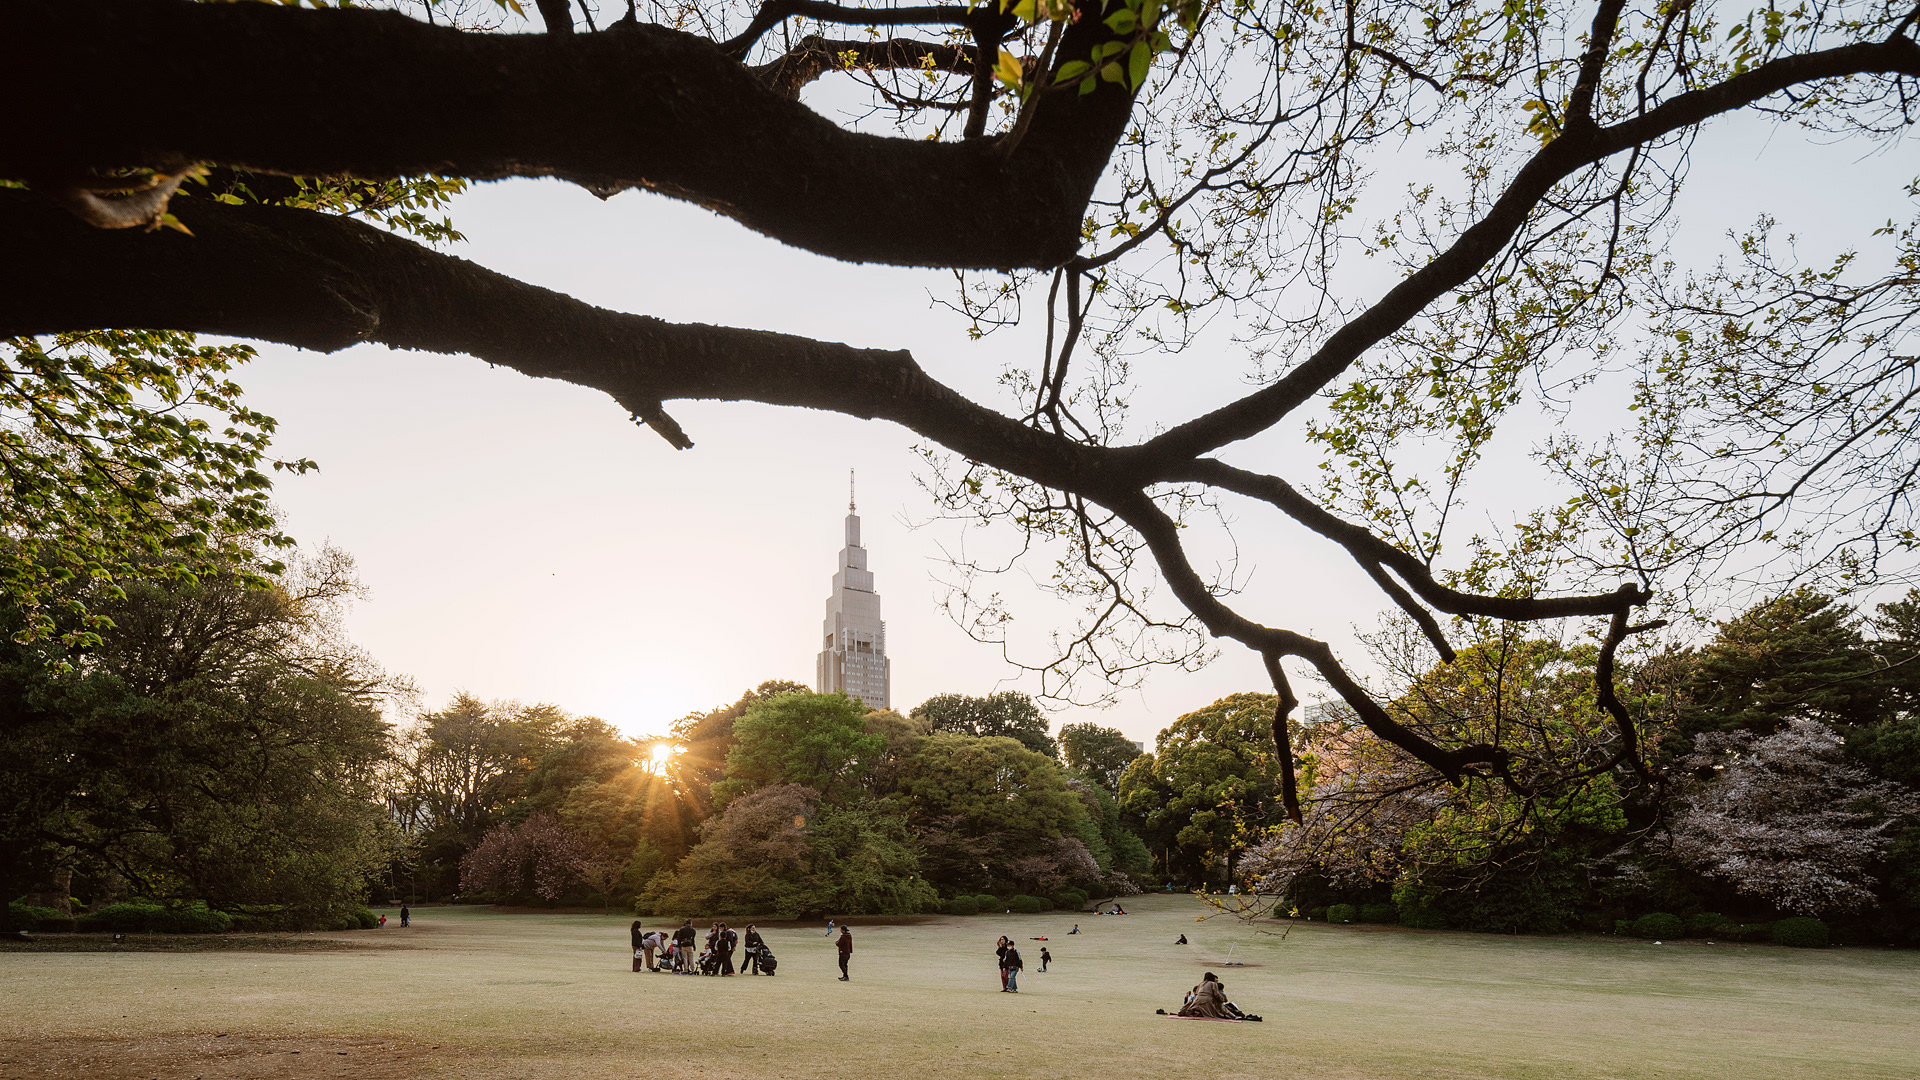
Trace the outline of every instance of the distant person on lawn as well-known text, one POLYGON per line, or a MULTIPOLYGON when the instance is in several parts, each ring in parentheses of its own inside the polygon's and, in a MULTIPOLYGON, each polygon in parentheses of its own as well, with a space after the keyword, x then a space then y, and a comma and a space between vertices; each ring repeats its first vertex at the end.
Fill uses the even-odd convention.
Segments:
POLYGON ((1040 955, 1041 964, 1039 970, 1045 972, 1052 958, 1047 947, 1043 945, 1040 955))
POLYGON ((691 918, 687 918, 674 934, 675 954, 675 970, 688 972, 692 971, 692 961, 697 932, 693 926, 691 918))
POLYGON ((1007 989, 1008 971, 1008 966, 1006 962, 1006 955, 1012 947, 1010 939, 1002 935, 997 942, 997 953, 1000 988, 1003 992, 1007 989))
POLYGON ((643 931, 641 920, 636 919, 630 925, 630 939, 632 950, 632 972, 639 972, 646 968, 652 968, 652 948, 648 937, 643 931))
POLYGON ((1023 968, 1023 961, 1017 948, 1010 940, 1002 960, 1006 975, 1004 992, 1018 993, 1017 982, 1018 975, 1023 968))
POLYGON ((410 926, 410 910, 407 906, 403 904, 400 910, 400 923, 403 928, 410 926))
POLYGON ((853 941, 849 927, 842 925, 840 929, 840 936, 837 941, 838 963, 842 973, 838 981, 850 981, 849 966, 850 956, 853 949, 853 941))

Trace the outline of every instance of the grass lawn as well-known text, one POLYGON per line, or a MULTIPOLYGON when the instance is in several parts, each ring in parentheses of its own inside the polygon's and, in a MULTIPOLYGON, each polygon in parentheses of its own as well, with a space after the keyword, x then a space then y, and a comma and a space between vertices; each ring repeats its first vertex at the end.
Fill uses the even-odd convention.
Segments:
POLYGON ((1491 936, 1313 925, 1260 930, 1219 919, 1195 922, 1202 908, 1189 896, 1136 897, 1124 917, 1077 916, 1066 914, 925 919, 910 925, 856 925, 852 983, 841 984, 824 928, 782 927, 763 931, 781 961, 779 976, 730 980, 630 973, 625 917, 501 914, 466 908, 421 908, 414 926, 329 935, 344 947, 230 951, 0 952, 0 1078, 387 1078, 899 1077, 911 1080, 1000 1077, 1399 1078, 1920 1078, 1920 953, 1491 936), (1267 1022, 1239 1025, 1163 1019, 1207 966, 1222 975, 1231 998, 1267 1022), (1029 965, 1018 996, 998 993, 992 942, 1001 932, 1017 938, 1029 965), (1050 972, 1037 972, 1041 934, 1055 957, 1050 972))

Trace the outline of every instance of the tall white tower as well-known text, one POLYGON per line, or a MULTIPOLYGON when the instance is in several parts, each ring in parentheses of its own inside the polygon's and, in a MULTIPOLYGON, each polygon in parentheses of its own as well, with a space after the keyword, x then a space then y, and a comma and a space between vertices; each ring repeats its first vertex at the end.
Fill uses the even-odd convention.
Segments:
POLYGON ((843 692, 864 702, 871 710, 890 708, 890 668, 886 654, 885 625, 880 616, 880 597, 874 589, 873 573, 867 568, 867 552, 861 545, 860 520, 854 511, 853 478, 850 471, 849 512, 845 520, 845 547, 841 550, 831 595, 827 598, 823 631, 824 647, 817 660, 816 686, 821 693, 843 692))

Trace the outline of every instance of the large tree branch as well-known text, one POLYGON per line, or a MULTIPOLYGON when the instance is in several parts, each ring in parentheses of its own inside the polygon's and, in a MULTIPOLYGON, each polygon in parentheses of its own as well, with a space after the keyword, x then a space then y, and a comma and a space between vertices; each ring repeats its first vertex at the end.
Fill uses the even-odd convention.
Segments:
MULTIPOLYGON (((1334 515, 1278 477, 1250 472, 1214 459, 1201 459, 1176 470, 1169 479, 1203 483, 1264 501, 1320 535, 1342 546, 1369 574, 1388 567, 1427 603, 1448 614, 1492 617, 1511 621, 1533 621, 1574 617, 1615 615, 1646 603, 1652 597, 1631 582, 1614 592, 1582 596, 1534 598, 1480 595, 1458 591, 1438 583, 1425 563, 1366 529, 1334 515)), ((1375 578, 1384 590, 1392 594, 1391 579, 1375 578)), ((1451 650, 1436 642, 1443 654, 1451 650)), ((1437 628, 1430 628, 1429 637, 1437 635, 1437 628)))
POLYGON ((1604 128, 1578 123, 1547 143, 1518 173, 1485 215, 1440 254, 1334 333, 1311 357, 1271 385, 1142 443, 1139 452, 1162 461, 1183 463, 1225 445, 1258 434, 1292 412, 1348 369, 1365 351, 1391 335, 1442 296, 1471 279, 1509 243, 1556 184, 1583 168, 1800 84, 1864 74, 1896 74, 1920 78, 1920 45, 1903 36, 1881 42, 1857 44, 1774 60, 1711 87, 1685 93, 1641 115, 1604 128))
MULTIPOLYGON (((770 88, 708 40, 651 25, 567 36, 463 33, 384 12, 155 0, 8 0, 0 5, 0 39, 10 43, 9 107, 0 114, 0 176, 29 179, 179 161, 210 163, 286 175, 391 178, 433 173, 474 179, 555 175, 606 194, 637 186, 699 203, 786 243, 847 260, 976 268, 1052 267, 1072 258, 1080 244, 1080 216, 1132 109, 1130 93, 1108 83, 1088 97, 1052 97, 1010 155, 998 154, 995 139, 948 143, 851 133, 770 88), (154 98, 154 58, 164 57, 167 84, 194 88, 187 99, 154 98)), ((1071 29, 1056 62, 1080 58, 1109 33, 1096 17, 1071 29)))
POLYGON ((1372 732, 1457 783, 1468 771, 1484 767, 1504 776, 1509 756, 1501 747, 1479 744, 1450 748, 1439 746, 1398 722, 1344 669, 1329 644, 1293 631, 1264 626, 1236 612, 1214 595, 1192 565, 1181 543, 1178 525, 1143 494, 1120 498, 1110 507, 1144 539, 1172 593, 1216 636, 1233 639, 1272 659, 1271 673, 1281 656, 1296 656, 1308 661, 1372 732))
POLYGON ((752 69, 757 77, 782 96, 796 99, 804 87, 828 71, 837 70, 847 63, 859 68, 933 70, 969 75, 974 72, 978 50, 972 45, 957 46, 899 38, 883 40, 840 40, 808 35, 791 50, 772 61, 752 69))
POLYGON ((743 59, 760 37, 787 17, 796 16, 832 23, 875 26, 926 25, 967 25, 991 11, 988 5, 973 7, 957 5, 884 8, 846 7, 821 0, 766 0, 742 33, 721 45, 723 53, 743 59))
POLYGON ((404 349, 467 354, 538 377, 557 378, 605 391, 682 446, 660 405, 674 399, 752 400, 892 420, 972 458, 1065 490, 1103 492, 1125 483, 1111 450, 1074 443, 978 405, 930 377, 907 352, 869 349, 755 330, 683 324, 608 310, 506 276, 350 219, 307 211, 178 198, 173 210, 193 234, 95 229, 30 192, 0 189, 0 234, 8 237, 9 257, 0 261, 0 336, 119 326, 175 329, 273 341, 326 352, 369 341, 404 349))

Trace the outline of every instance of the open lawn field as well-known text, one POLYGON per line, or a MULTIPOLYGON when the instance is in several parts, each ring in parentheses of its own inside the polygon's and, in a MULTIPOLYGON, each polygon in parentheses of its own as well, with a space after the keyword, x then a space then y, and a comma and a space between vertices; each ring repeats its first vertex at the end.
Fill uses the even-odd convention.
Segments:
POLYGON ((1222 920, 1194 921, 1203 908, 1189 896, 1136 897, 1127 916, 987 915, 856 927, 852 983, 841 984, 824 927, 781 926, 763 931, 782 962, 777 977, 700 978, 630 973, 626 917, 571 914, 503 915, 476 908, 420 908, 414 927, 311 936, 341 946, 177 952, 0 951, 0 1078, 458 1078, 771 1077, 1027 1078, 1555 1078, 1920 1078, 1920 953, 1491 936, 1313 925, 1259 929, 1222 920), (1232 998, 1266 1023, 1226 1024, 1161 1018, 1209 966, 1221 975, 1232 998), (1020 995, 998 993, 993 942, 1001 932, 1017 938, 1029 964, 1020 995), (1053 969, 1040 974, 1038 934, 1048 936, 1053 969))

